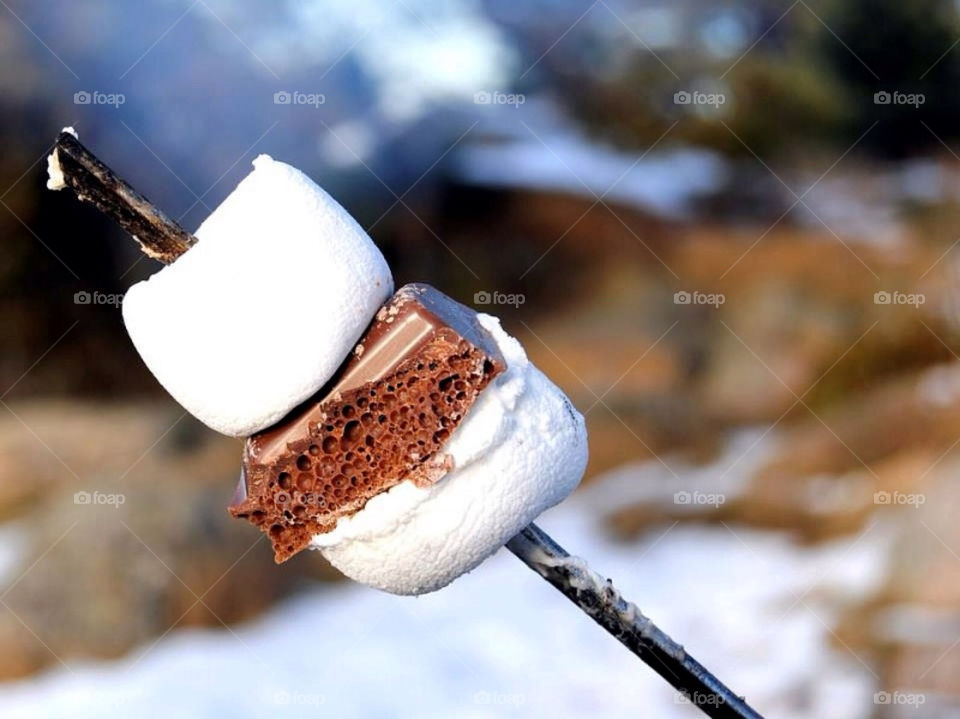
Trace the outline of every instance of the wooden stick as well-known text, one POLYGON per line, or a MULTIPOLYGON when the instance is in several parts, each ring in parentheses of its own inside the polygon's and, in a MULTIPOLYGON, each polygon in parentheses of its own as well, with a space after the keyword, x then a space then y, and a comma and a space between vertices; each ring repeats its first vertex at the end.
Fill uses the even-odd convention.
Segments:
POLYGON ((508 542, 507 548, 558 590, 680 692, 677 702, 690 703, 709 716, 724 719, 763 719, 760 715, 660 629, 633 604, 624 599, 609 579, 604 580, 589 568, 584 560, 572 556, 535 524, 531 524, 508 542))
POLYGON ((117 175, 81 144, 75 135, 65 130, 57 138, 50 161, 52 168, 58 168, 64 185, 72 189, 79 199, 92 203, 99 210, 117 221, 139 244, 142 251, 150 257, 169 264, 195 244, 196 238, 167 216, 117 175))
MULTIPOLYGON (((508 549, 573 602, 684 695, 686 700, 711 717, 741 719, 763 719, 760 715, 642 614, 636 606, 623 598, 609 580, 604 581, 579 558, 573 557, 536 525, 532 523, 507 543, 508 549)), ((62 184, 74 190, 80 199, 92 202, 100 210, 113 218, 136 239, 147 255, 166 263, 172 262, 196 243, 196 239, 167 217, 93 155, 68 131, 58 136, 50 165, 62 174, 62 184)))

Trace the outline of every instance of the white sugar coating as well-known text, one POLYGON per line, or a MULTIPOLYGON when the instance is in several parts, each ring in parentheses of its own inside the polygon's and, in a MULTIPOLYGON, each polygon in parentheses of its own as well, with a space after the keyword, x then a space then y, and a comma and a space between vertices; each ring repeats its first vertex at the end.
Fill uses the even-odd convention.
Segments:
POLYGON ((541 513, 564 499, 579 483, 587 462, 587 440, 583 418, 561 391, 530 363, 518 341, 505 333, 496 318, 480 314, 480 322, 495 336, 508 368, 485 388, 442 450, 454 459, 454 469, 433 485, 420 488, 408 480, 371 499, 360 512, 340 520, 332 532, 314 535, 312 542, 336 568, 355 580, 396 594, 420 594, 437 590, 480 564, 541 513))
POLYGON ((327 382, 356 343, 378 309, 393 293, 393 281, 387 262, 365 232, 337 202, 299 170, 261 154, 253 163, 255 168, 197 229, 198 243, 174 262, 129 290, 123 300, 123 318, 132 341, 149 369, 178 402, 209 427, 231 436, 245 436, 270 426, 327 382))

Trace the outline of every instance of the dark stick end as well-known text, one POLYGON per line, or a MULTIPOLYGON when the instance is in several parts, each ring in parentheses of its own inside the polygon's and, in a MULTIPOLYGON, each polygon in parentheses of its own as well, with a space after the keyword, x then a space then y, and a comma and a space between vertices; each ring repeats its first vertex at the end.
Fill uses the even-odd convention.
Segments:
POLYGON ((48 188, 54 190, 70 187, 80 200, 89 202, 116 221, 136 240, 145 254, 164 263, 171 263, 196 243, 196 238, 167 216, 117 175, 82 144, 72 128, 66 128, 58 135, 48 162, 48 188))

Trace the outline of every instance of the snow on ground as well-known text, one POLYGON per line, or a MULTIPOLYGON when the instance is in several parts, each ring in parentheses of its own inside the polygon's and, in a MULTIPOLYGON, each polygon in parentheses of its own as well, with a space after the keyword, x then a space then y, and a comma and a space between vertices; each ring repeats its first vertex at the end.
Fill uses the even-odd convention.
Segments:
MULTIPOLYGON (((418 598, 395 597, 352 584, 314 587, 278 606, 259 620, 227 630, 180 629, 118 661, 74 663, 40 676, 0 686, 0 717, 177 717, 181 719, 288 717, 580 717, 698 717, 661 679, 508 552, 502 549, 494 558, 441 592, 418 598)), ((846 540, 814 548, 799 548, 777 533, 738 528, 665 525, 626 545, 605 537, 595 508, 610 505, 610 490, 601 481, 544 515, 539 524, 572 552, 586 557, 599 572, 613 577, 623 593, 705 665, 768 716, 858 719, 872 706, 873 677, 851 653, 829 648, 826 628, 835 616, 827 601, 858 596, 879 581, 881 551, 876 543, 846 540)))

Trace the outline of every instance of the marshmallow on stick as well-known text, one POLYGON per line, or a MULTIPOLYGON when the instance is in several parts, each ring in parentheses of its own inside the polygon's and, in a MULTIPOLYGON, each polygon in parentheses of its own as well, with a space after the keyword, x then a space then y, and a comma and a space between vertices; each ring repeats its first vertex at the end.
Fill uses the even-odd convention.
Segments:
POLYGON ((363 232, 333 200, 297 170, 261 156, 255 170, 201 228, 208 250, 197 255, 196 240, 104 165, 68 129, 60 134, 48 162, 50 190, 68 187, 127 228, 148 256, 169 263, 195 248, 177 264, 138 287, 124 313, 136 345, 162 383, 204 422, 232 434, 264 430, 247 441, 241 482, 230 510, 268 531, 279 561, 307 546, 320 548, 331 562, 359 581, 397 593, 416 594, 437 589, 480 563, 514 534, 506 546, 683 694, 698 696, 696 706, 711 717, 763 718, 582 561, 569 555, 531 521, 544 509, 563 499, 577 485, 587 458, 583 420, 560 391, 530 364, 518 342, 504 333, 495 318, 475 313, 425 285, 408 285, 377 313, 350 359, 336 368, 393 284, 384 260, 363 232), (244 379, 264 383, 247 399, 228 396, 227 389, 244 379), (192 378, 182 357, 210 351, 217 361, 201 360, 192 378), (282 354, 306 349, 290 343, 303 337, 315 356, 296 362, 282 354), (253 341, 277 346, 273 363, 263 352, 244 355, 253 341), (277 334, 272 309, 283 309, 296 321, 279 323, 292 334, 277 334), (289 285, 291 278, 324 288, 323 296, 289 285), (178 328, 164 316, 164 302, 184 325, 178 328), (283 224, 263 220, 279 211, 290 212, 283 224), (247 330, 240 338, 211 324, 223 320, 229 330, 247 330), (314 395, 271 428, 271 423, 315 391, 314 395), (331 347, 309 340, 311 333, 332 341, 331 347), (191 301, 195 303, 199 320, 188 315, 191 301), (254 307, 249 298, 264 300, 265 307, 254 307), (226 378, 214 377, 220 361, 226 378), (225 344, 217 347, 203 329, 225 344), (234 322, 246 310, 246 325, 234 322), (178 303, 177 290, 190 299, 178 303))
POLYGON ((319 548, 335 566, 354 579, 394 593, 417 594, 438 589, 481 562, 547 508, 565 498, 579 482, 587 460, 584 421, 561 392, 530 364, 518 342, 504 333, 495 318, 474 312, 427 285, 409 285, 384 306, 393 282, 384 259, 367 235, 332 198, 296 169, 261 154, 252 171, 198 229, 196 246, 124 295, 123 316, 133 343, 160 382, 186 409, 213 428, 233 436, 255 435, 247 441, 241 491, 230 511, 267 531, 279 562, 306 548, 319 548), (331 387, 327 385, 352 349, 352 355, 331 387))
POLYGON ((131 287, 123 299, 123 317, 128 331, 141 357, 167 391, 202 422, 226 435, 244 437, 273 424, 327 382, 355 344, 376 311, 393 292, 392 277, 385 259, 364 231, 340 205, 299 170, 263 155, 254 160, 254 169, 194 233, 199 242, 174 263, 131 287))

